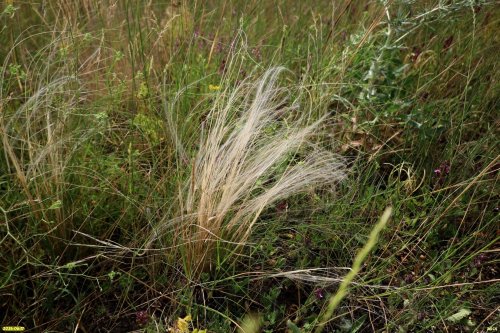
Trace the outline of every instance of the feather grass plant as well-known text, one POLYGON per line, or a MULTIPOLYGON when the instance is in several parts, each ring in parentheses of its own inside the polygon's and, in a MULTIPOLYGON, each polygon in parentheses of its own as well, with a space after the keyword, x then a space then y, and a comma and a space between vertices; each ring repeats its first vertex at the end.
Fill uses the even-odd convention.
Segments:
MULTIPOLYGON (((174 228, 185 265, 186 274, 195 280, 201 273, 211 269, 216 248, 222 245, 233 255, 248 242, 255 225, 264 210, 275 202, 313 188, 334 185, 345 177, 344 164, 341 158, 314 145, 310 139, 317 131, 322 120, 307 124, 307 117, 299 116, 289 121, 280 120, 277 114, 307 114, 298 105, 297 100, 290 102, 290 90, 277 86, 277 81, 284 68, 279 67, 269 69, 255 83, 243 82, 228 94, 228 89, 218 98, 225 98, 223 103, 216 102, 206 121, 206 134, 202 134, 200 146, 193 163, 191 175, 185 184, 181 196, 182 215, 166 224, 174 228), (294 155, 302 157, 292 159, 288 157, 294 155)), ((165 230, 165 225, 159 227, 165 230)))

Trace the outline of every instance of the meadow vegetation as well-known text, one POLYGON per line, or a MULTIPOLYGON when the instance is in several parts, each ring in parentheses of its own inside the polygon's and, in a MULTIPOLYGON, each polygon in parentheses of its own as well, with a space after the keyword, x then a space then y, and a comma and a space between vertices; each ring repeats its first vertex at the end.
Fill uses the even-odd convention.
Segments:
POLYGON ((454 332, 486 332, 500 330, 499 295, 499 126, 500 92, 498 63, 500 10, 496 1, 482 0, 320 0, 167 0, 90 0, 30 1, 4 0, 0 6, 0 313, 0 324, 47 332, 454 332))

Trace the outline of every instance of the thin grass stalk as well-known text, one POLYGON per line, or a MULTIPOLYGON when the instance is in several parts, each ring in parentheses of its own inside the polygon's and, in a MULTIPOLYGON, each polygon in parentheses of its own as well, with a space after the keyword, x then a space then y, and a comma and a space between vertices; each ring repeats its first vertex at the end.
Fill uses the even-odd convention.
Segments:
POLYGON ((314 333, 321 333, 324 327, 333 315, 335 310, 348 293, 349 289, 349 286, 361 269, 364 261, 373 248, 377 243, 380 232, 383 230, 389 220, 392 213, 392 207, 387 207, 376 225, 375 225, 370 234, 367 242, 355 257, 352 267, 350 271, 343 280, 335 294, 330 299, 326 310, 322 316, 320 321, 314 333))

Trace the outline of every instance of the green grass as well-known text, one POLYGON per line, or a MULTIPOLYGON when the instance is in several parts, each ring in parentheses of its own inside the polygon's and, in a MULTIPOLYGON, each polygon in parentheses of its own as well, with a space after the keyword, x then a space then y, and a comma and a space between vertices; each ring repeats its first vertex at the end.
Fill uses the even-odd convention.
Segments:
POLYGON ((497 59, 499 10, 494 1, 298 1, 293 0, 209 1, 96 1, 24 2, 12 0, 0 4, 0 250, 0 325, 23 326, 28 330, 57 332, 76 331, 148 332, 181 331, 182 326, 212 332, 313 332, 321 329, 325 332, 485 332, 499 330, 498 294, 499 152, 498 138, 499 78, 497 59), (263 121, 244 146, 243 155, 234 155, 256 94, 256 85, 263 74, 284 66, 262 108, 263 121), (301 137, 303 142, 274 156, 270 152, 301 129, 323 119, 312 132, 301 137), (393 213, 374 245, 370 234, 389 205, 393 213), (344 179, 327 178, 332 169, 346 174, 344 179), (294 169, 295 182, 281 186, 294 169), (258 175, 247 172, 260 165, 258 175), (213 208, 229 202, 224 211, 213 208), (358 252, 367 245, 372 252, 358 252))

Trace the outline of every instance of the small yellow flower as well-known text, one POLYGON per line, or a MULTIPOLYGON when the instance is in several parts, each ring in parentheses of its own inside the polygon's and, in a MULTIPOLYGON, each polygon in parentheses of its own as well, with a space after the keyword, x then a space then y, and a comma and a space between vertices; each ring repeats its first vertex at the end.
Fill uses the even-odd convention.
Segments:
POLYGON ((220 86, 218 85, 214 85, 210 84, 208 87, 210 91, 216 91, 220 90, 220 86))
POLYGON ((189 331, 189 324, 184 319, 180 318, 177 321, 177 327, 179 332, 184 333, 188 333, 189 331))
POLYGON ((189 322, 193 321, 192 320, 192 316, 188 315, 184 318, 178 318, 177 322, 177 326, 178 332, 183 333, 189 333, 189 322))

